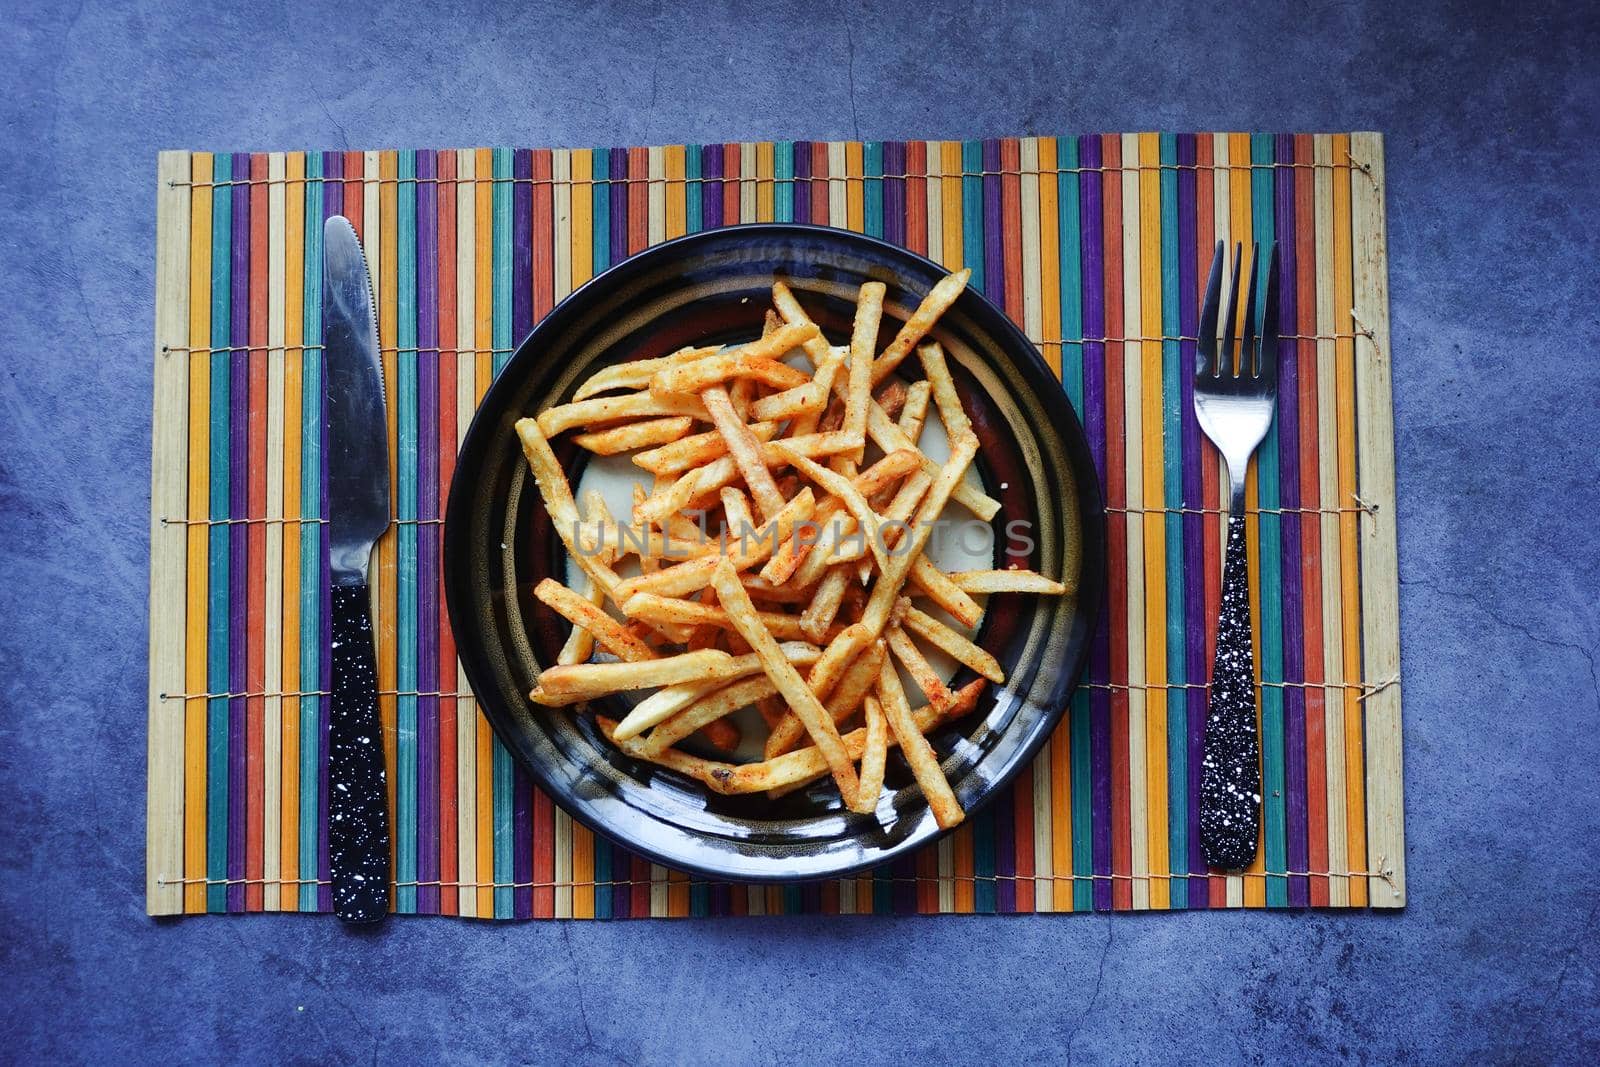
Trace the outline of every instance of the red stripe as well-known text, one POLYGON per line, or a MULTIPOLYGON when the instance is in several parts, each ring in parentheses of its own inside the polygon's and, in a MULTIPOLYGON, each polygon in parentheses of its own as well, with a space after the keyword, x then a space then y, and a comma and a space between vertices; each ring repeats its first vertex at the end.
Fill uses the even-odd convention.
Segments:
POLYGON ((927 189, 926 169, 927 143, 922 141, 911 141, 906 144, 906 198, 907 212, 906 235, 907 247, 912 251, 925 256, 928 250, 927 189))
MULTIPOLYGON (((1126 689, 1114 689, 1111 694, 1112 827, 1113 874, 1131 875, 1131 792, 1129 758, 1129 701, 1126 689)), ((1107 501, 1116 506, 1126 505, 1125 435, 1123 343, 1106 344, 1107 501)), ((1114 521, 1107 524, 1109 561, 1111 682, 1124 686, 1128 681, 1128 609, 1125 594, 1127 586, 1126 524, 1114 521)), ((1123 337, 1122 224, 1121 183, 1114 177, 1103 183, 1103 204, 1106 333, 1111 337, 1123 337)), ((1103 135, 1103 166, 1113 172, 1121 165, 1119 136, 1103 135)), ((1113 908, 1126 911, 1132 907, 1131 883, 1126 878, 1113 881, 1113 908)))
MULTIPOLYGON (((440 908, 443 915, 458 915, 458 839, 457 748, 456 739, 458 703, 455 697, 441 697, 439 704, 439 790, 440 908)), ((453 349, 457 341, 456 212, 457 208, 456 157, 453 150, 440 151, 438 160, 439 306, 439 348, 453 349)), ((447 500, 457 454, 457 354, 441 351, 439 361, 439 499, 442 507, 447 500)), ((439 597, 439 688, 446 692, 454 691, 457 677, 456 650, 442 588, 439 597)))
POLYGON ((812 211, 811 220, 813 224, 824 225, 831 225, 831 215, 829 205, 828 183, 825 179, 829 172, 828 146, 826 142, 813 142, 811 146, 812 156, 811 207, 812 211))
POLYGON ((627 150, 629 183, 627 189, 628 217, 628 247, 630 255, 643 250, 648 244, 649 220, 649 190, 647 182, 649 169, 648 148, 631 148, 627 150))
MULTIPOLYGON (((255 519, 266 517, 266 463, 268 284, 269 258, 268 158, 263 152, 251 155, 250 218, 250 261, 248 405, 248 514, 255 519)), ((265 738, 264 699, 258 696, 247 699, 247 829, 246 878, 264 878, 264 807, 265 738)), ((247 683, 250 692, 264 692, 265 530, 265 523, 250 524, 247 535, 247 683)), ((258 883, 245 886, 246 911, 261 911, 264 905, 264 886, 258 883)))
POLYGON ((342 186, 343 214, 351 224, 359 238, 363 238, 364 198, 363 177, 365 173, 364 153, 357 151, 346 151, 344 155, 342 186))

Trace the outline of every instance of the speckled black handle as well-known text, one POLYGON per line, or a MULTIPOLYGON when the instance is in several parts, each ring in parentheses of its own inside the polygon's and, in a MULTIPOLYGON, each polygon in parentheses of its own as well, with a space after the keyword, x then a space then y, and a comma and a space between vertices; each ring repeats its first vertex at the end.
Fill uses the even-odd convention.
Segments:
POLYGON ((387 915, 389 899, 389 834, 384 753, 377 701, 377 680, 367 584, 333 586, 332 591, 332 692, 329 758, 329 852, 334 910, 346 922, 373 922, 387 915))
POLYGON ((1259 832, 1261 793, 1252 632, 1247 573, 1245 526, 1241 505, 1233 507, 1230 514, 1217 637, 1204 739, 1200 810, 1201 837, 1207 863, 1213 868, 1236 869, 1248 866, 1256 855, 1259 832))

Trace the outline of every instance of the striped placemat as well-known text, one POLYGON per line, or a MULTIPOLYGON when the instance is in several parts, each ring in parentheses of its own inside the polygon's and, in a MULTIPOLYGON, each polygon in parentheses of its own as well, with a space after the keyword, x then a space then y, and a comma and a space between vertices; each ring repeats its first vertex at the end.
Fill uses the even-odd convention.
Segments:
POLYGON ((1007 912, 1249 907, 1404 905, 1395 525, 1381 138, 1374 134, 1140 134, 945 142, 781 142, 640 148, 161 154, 158 185, 149 737, 147 905, 151 914, 329 910, 325 809, 328 662, 319 245, 323 217, 342 212, 357 226, 373 266, 388 391, 396 525, 379 544, 375 581, 380 683, 393 816, 397 911, 484 917, 620 917, 807 912, 1007 912), (768 888, 706 883, 650 864, 582 828, 535 789, 490 732, 459 671, 439 589, 440 518, 457 445, 476 402, 532 324, 592 275, 653 243, 712 226, 777 219, 823 223, 873 234, 960 268, 1034 337, 1083 418, 1107 487, 1111 593, 1085 685, 1038 761, 999 800, 937 846, 859 879, 768 888), (1249 547, 1261 689, 1265 815, 1261 859, 1244 875, 1209 874, 1201 857, 1194 797, 1220 571, 1219 460, 1192 419, 1189 377, 1199 296, 1215 239, 1278 242, 1285 279, 1280 413, 1251 470, 1249 547))

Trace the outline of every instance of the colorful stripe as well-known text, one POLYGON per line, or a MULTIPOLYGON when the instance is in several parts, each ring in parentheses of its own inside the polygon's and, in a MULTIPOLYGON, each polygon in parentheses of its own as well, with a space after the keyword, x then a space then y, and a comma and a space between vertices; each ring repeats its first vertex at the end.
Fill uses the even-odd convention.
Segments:
POLYGON ((510 918, 797 913, 998 912, 1365 905, 1368 895, 1359 522, 1356 493, 1356 378, 1370 354, 1353 323, 1352 184, 1348 136, 1143 134, 947 142, 779 142, 625 149, 191 155, 184 337, 189 434, 177 462, 187 490, 183 642, 181 857, 182 911, 326 910, 326 460, 321 339, 321 222, 336 213, 352 219, 372 262, 390 407, 395 533, 380 544, 374 583, 386 752, 391 762, 397 912, 510 918), (1000 799, 938 845, 847 881, 763 887, 709 883, 653 865, 583 828, 538 790, 491 733, 465 689, 439 586, 440 525, 458 444, 475 405, 520 338, 570 292, 624 257, 687 232, 770 218, 850 227, 973 272, 972 283, 1033 336, 1083 422, 1106 495, 1110 587, 1085 678, 1056 736, 1000 799), (1224 478, 1193 417, 1191 373, 1201 292, 1215 239, 1278 243, 1282 275, 1280 413, 1250 472, 1250 580, 1256 615, 1265 801, 1262 857, 1242 878, 1206 871, 1195 803, 1217 599, 1224 478))

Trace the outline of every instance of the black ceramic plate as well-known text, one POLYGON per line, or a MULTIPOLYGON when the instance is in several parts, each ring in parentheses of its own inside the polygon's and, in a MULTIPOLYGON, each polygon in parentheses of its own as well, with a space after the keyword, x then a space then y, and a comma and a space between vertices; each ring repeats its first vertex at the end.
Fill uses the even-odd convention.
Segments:
MULTIPOLYGON (((840 876, 882 863, 941 834, 899 754, 892 751, 884 796, 874 817, 848 813, 829 781, 782 798, 717 796, 674 772, 625 757, 599 736, 591 716, 533 706, 526 698, 541 666, 553 663, 568 626, 530 595, 540 578, 567 575, 564 554, 522 458, 513 422, 569 399, 576 387, 604 365, 665 354, 684 345, 730 342, 759 333, 774 276, 783 276, 830 339, 847 340, 858 286, 869 279, 887 283, 883 345, 945 270, 902 249, 849 232, 803 225, 761 224, 718 229, 668 242, 628 259, 582 287, 537 325, 490 388, 465 438, 452 481, 444 534, 444 572, 449 613, 461 661, 495 731, 555 802, 596 831, 670 867, 733 880, 798 880, 840 876)), ((1009 681, 988 688, 974 713, 934 734, 933 744, 968 816, 995 796, 1035 753, 1058 720, 1083 664, 1103 586, 1103 524, 1100 495, 1086 438, 1056 379, 1019 328, 970 288, 943 317, 933 335, 942 342, 982 445, 976 464, 987 491, 1004 505, 993 521, 996 566, 1021 565, 1065 581, 1077 596, 990 596, 978 641, 1000 659, 1009 681), (1007 528, 1025 522, 1031 550, 1007 528)), ((587 458, 565 435, 553 444, 575 487, 587 458)))

